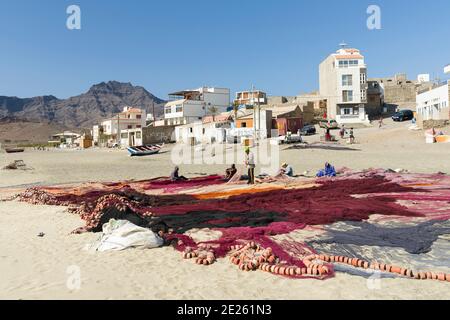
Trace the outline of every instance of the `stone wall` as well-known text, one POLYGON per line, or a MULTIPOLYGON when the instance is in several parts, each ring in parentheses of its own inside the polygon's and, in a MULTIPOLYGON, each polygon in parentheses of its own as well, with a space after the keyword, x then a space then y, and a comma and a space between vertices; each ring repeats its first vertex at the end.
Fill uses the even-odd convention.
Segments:
POLYGON ((175 126, 158 126, 154 127, 146 127, 142 129, 142 131, 143 137, 142 137, 144 145, 149 144, 162 143, 166 143, 175 142, 175 126))
POLYGON ((434 128, 441 128, 450 125, 450 120, 426 120, 422 122, 422 127, 425 131, 426 130, 434 128))

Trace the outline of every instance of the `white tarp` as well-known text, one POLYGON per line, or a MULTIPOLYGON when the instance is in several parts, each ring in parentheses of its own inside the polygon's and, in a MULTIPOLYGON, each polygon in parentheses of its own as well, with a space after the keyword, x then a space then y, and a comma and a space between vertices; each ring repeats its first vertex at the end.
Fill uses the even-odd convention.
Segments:
POLYGON ((128 221, 111 219, 109 222, 103 225, 103 235, 91 246, 90 250, 100 251, 121 250, 129 248, 139 248, 146 249, 159 247, 163 245, 163 239, 152 231, 148 229, 137 226, 128 221))

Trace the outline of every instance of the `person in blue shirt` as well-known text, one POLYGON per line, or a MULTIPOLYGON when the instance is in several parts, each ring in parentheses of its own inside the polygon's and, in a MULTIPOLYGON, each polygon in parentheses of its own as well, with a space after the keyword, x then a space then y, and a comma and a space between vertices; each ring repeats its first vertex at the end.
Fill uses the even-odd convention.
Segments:
POLYGON ((283 163, 281 169, 281 173, 282 173, 287 176, 292 177, 294 176, 294 172, 292 166, 287 164, 288 163, 283 163))
POLYGON ((319 171, 316 176, 319 177, 335 177, 336 175, 336 171, 334 167, 329 163, 327 163, 329 162, 325 163, 325 168, 319 171))

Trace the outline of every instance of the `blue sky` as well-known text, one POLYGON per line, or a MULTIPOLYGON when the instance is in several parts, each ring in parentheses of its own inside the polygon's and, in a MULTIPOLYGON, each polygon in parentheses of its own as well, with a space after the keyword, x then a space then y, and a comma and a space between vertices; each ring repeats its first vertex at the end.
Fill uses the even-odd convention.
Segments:
POLYGON ((413 1, 405 0, 343 0, 339 1, 319 0, 312 1, 292 0, 265 1, 241 0, 193 0, 189 1, 113 0, 0 0, 0 95, 26 97, 49 94, 64 98, 85 92, 92 84, 110 80, 116 80, 141 85, 159 97, 166 98, 169 92, 206 85, 229 87, 233 92, 250 88, 252 84, 272 95, 293 95, 318 89, 318 64, 329 54, 338 49, 338 44, 343 41, 362 50, 368 65, 369 77, 386 76, 405 71, 413 79, 421 72, 444 78, 442 67, 450 62, 450 0, 413 1), (381 6, 382 30, 369 30, 366 26, 367 8, 371 3, 381 6), (73 4, 80 5, 82 30, 70 30, 66 29, 66 8, 73 4))

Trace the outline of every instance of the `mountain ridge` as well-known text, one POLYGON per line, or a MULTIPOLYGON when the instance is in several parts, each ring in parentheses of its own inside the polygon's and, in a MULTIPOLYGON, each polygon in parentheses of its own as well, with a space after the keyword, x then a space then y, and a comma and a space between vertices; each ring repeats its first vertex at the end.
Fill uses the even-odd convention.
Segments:
POLYGON ((139 108, 145 109, 147 113, 153 113, 153 105, 157 117, 162 115, 165 101, 157 97, 141 86, 135 86, 129 82, 108 81, 92 85, 87 92, 65 99, 59 99, 52 95, 39 96, 28 98, 23 98, 7 96, 0 96, 0 122, 20 121, 48 123, 61 125, 70 128, 89 128, 105 119, 110 117, 117 113, 121 112, 124 106, 133 106, 139 108))

